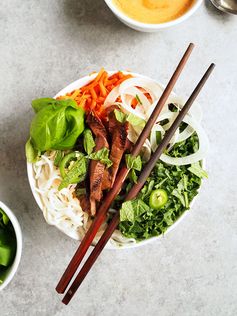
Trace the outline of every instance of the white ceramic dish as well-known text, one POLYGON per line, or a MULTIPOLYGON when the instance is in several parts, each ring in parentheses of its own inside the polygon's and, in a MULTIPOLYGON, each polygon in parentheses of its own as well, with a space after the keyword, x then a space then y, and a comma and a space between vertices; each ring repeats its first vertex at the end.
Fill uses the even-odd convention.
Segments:
POLYGON ((13 278, 16 273, 19 266, 20 261, 22 252, 22 234, 20 226, 18 221, 16 217, 12 211, 2 202, 0 200, 0 208, 6 213, 10 220, 13 226, 15 232, 17 245, 16 253, 15 258, 10 268, 9 269, 8 274, 3 283, 3 284, 0 285, 0 291, 4 289, 10 282, 13 278))
POLYGON ((105 0, 105 2, 110 9, 119 20, 129 27, 138 31, 145 32, 155 32, 160 30, 161 29, 168 28, 176 25, 184 21, 195 13, 200 6, 202 4, 203 0, 196 0, 192 7, 183 15, 180 17, 174 20, 168 22, 157 24, 152 24, 139 22, 129 17, 124 13, 117 8, 115 4, 113 4, 112 0, 105 0))
MULTIPOLYGON (((59 96, 65 95, 65 94, 81 87, 87 84, 96 77, 97 73, 95 73, 88 76, 82 78, 70 84, 66 87, 56 94, 55 98, 59 96)), ((27 163, 27 170, 29 183, 34 197, 40 209, 43 210, 43 207, 41 198, 37 191, 35 189, 36 183, 35 181, 33 168, 31 163, 27 163)), ((163 236, 156 236, 158 237, 153 237, 147 240, 142 241, 138 243, 134 243, 123 245, 123 247, 119 247, 113 244, 112 242, 107 244, 106 248, 111 249, 121 249, 139 247, 158 239, 159 239, 163 236)), ((182 215, 173 225, 169 227, 165 233, 165 235, 177 226, 185 216, 186 216, 190 213, 187 211, 182 214, 182 215)), ((146 78, 151 79, 147 77, 136 73, 130 72, 133 76, 137 77, 146 78)), ((196 198, 195 197, 190 205, 190 207, 192 207, 194 202, 196 198)), ((111 75, 115 72, 113 71, 109 71, 109 74, 111 75)), ((56 224, 55 226, 60 230, 62 230, 56 224)), ((160 85, 163 89, 163 85, 160 84, 160 85)), ((68 236, 72 238, 74 237, 70 236, 68 236)), ((129 72, 125 72, 123 73, 127 73, 129 72)), ((175 95, 174 93, 171 95, 175 95)))

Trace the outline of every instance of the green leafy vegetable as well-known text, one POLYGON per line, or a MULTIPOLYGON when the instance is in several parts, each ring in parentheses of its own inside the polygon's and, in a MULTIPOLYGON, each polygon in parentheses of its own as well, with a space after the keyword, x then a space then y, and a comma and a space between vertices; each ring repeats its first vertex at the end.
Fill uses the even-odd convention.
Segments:
POLYGON ((5 212, 0 208, 0 284, 3 283, 6 276, 8 272, 8 268, 12 263, 15 256, 16 250, 16 239, 14 230, 12 224, 9 219, 5 212))
POLYGON ((83 139, 83 145, 85 150, 88 155, 92 153, 95 146, 95 141, 94 141, 92 133, 90 129, 85 129, 83 135, 84 136, 83 139))
POLYGON ((86 175, 87 169, 87 160, 85 156, 81 155, 78 160, 75 161, 72 166, 66 174, 58 188, 59 191, 66 187, 70 184, 77 183, 79 183, 84 180, 86 175))
POLYGON ((0 207, 0 226, 2 222, 4 225, 7 225, 9 221, 9 218, 8 217, 2 209, 0 207))
MULTIPOLYGON (((131 203, 123 205, 120 211, 121 220, 119 226, 119 228, 123 235, 129 238, 134 238, 138 241, 162 234, 188 209, 193 198, 198 194, 198 190, 201 184, 201 178, 207 175, 202 171, 201 164, 196 165, 180 166, 168 165, 160 161, 156 165, 137 198, 139 201, 143 201, 146 205, 142 212, 136 211, 137 205, 131 203), (151 193, 155 189, 166 190, 168 197, 168 199, 162 207, 156 210, 149 207, 149 200, 151 193)), ((181 157, 195 152, 198 148, 198 138, 196 134, 193 134, 192 136, 183 142, 175 144, 169 153, 172 156, 181 157)))
POLYGON ((134 157, 130 154, 126 154, 125 156, 126 164, 128 169, 135 169, 133 170, 141 171, 142 167, 142 161, 140 156, 139 155, 135 157, 134 157))
POLYGON ((115 116, 117 121, 121 123, 125 123, 127 119, 127 115, 121 111, 117 109, 115 109, 114 112, 115 116))
POLYGON ((61 161, 59 167, 62 178, 64 178, 65 177, 67 172, 70 170, 73 165, 74 162, 78 160, 79 160, 85 156, 81 153, 77 151, 75 151, 70 153, 65 156, 64 157, 61 161))
POLYGON ((146 123, 145 120, 144 120, 137 116, 131 113, 127 116, 127 120, 131 125, 136 126, 144 127, 146 123))
POLYGON ((31 105, 35 109, 36 114, 32 121, 30 131, 31 143, 35 150, 40 151, 40 152, 54 149, 57 150, 65 150, 73 148, 79 135, 84 131, 84 110, 78 107, 76 102, 73 100, 57 100, 46 98, 34 100, 31 105))
POLYGON ((31 139, 29 139, 26 143, 25 147, 25 151, 27 159, 28 162, 32 163, 36 162, 38 157, 40 153, 39 151, 34 148, 32 144, 31 139))
POLYGON ((149 206, 146 204, 140 199, 136 199, 128 201, 127 201, 123 203, 120 212, 120 220, 121 222, 126 221, 130 221, 128 222, 134 223, 136 220, 138 218, 144 213, 148 211, 149 211, 149 206))
POLYGON ((121 111, 117 109, 114 110, 114 111, 116 119, 121 123, 125 123, 126 121, 130 123, 131 125, 136 126, 144 127, 146 122, 144 120, 132 113, 126 114, 121 111))
POLYGON ((208 176, 207 172, 203 170, 200 164, 200 162, 196 162, 198 163, 191 164, 191 166, 187 169, 195 175, 200 178, 208 178, 208 176))
POLYGON ((138 176, 137 175, 135 170, 133 168, 130 172, 130 176, 132 181, 134 182, 132 183, 137 183, 138 176))
POLYGON ((109 158, 109 149, 107 148, 103 148, 99 150, 95 152, 94 152, 87 156, 89 159, 99 161, 103 164, 108 168, 113 164, 111 160, 109 158))

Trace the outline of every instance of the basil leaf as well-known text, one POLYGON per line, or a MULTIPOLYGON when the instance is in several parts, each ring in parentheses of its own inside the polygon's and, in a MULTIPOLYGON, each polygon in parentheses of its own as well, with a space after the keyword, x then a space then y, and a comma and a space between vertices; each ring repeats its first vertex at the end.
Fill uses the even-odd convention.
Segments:
POLYGON ((142 161, 140 156, 134 157, 130 154, 126 154, 125 156, 126 164, 128 169, 134 169, 138 171, 141 171, 142 167, 142 161))
POLYGON ((83 137, 84 135, 83 141, 83 145, 85 150, 87 154, 91 154, 92 153, 94 148, 96 144, 95 144, 92 133, 90 129, 85 129, 84 132, 83 137))
POLYGON ((84 110, 78 107, 74 100, 39 99, 32 102, 32 105, 36 112, 36 114, 32 121, 30 130, 31 142, 36 151, 44 151, 52 149, 59 150, 65 150, 73 148, 79 135, 84 131, 84 110))
POLYGON ((107 148, 103 148, 99 150, 95 152, 94 152, 87 156, 89 159, 99 161, 103 164, 108 168, 113 164, 111 160, 109 158, 109 149, 107 148))
POLYGON ((33 163, 37 161, 37 159, 40 154, 40 152, 34 148, 34 146, 32 144, 31 139, 30 139, 26 142, 25 147, 25 152, 27 160, 29 163, 33 163))
POLYGON ((33 100, 31 104, 32 104, 32 108, 34 109, 35 113, 39 112, 42 109, 49 106, 50 105, 57 104, 58 101, 52 98, 41 98, 33 100))

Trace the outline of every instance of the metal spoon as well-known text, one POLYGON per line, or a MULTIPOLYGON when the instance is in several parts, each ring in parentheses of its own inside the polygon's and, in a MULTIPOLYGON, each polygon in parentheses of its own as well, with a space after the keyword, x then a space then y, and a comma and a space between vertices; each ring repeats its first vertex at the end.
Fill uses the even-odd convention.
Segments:
POLYGON ((236 14, 237 16, 237 0, 210 0, 215 7, 220 10, 227 13, 236 14))

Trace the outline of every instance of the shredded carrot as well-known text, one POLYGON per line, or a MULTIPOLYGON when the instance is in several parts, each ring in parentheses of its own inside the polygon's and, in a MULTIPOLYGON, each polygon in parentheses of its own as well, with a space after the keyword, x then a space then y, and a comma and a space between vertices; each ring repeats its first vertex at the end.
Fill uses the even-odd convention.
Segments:
POLYGON ((90 90, 90 94, 91 94, 93 100, 96 100, 97 99, 97 95, 94 89, 95 88, 91 88, 90 90))
MULTIPOLYGON (((104 102, 109 93, 117 86, 126 80, 133 77, 131 74, 124 74, 120 71, 110 76, 106 71, 102 68, 93 80, 86 85, 80 88, 70 92, 63 96, 58 97, 57 99, 73 99, 77 102, 78 106, 83 107, 86 112, 94 111, 98 116, 103 116, 104 108, 104 102)), ((135 97, 132 101, 132 105, 135 109, 138 103, 135 97)), ((117 102, 121 102, 120 98, 118 98, 117 102)))

